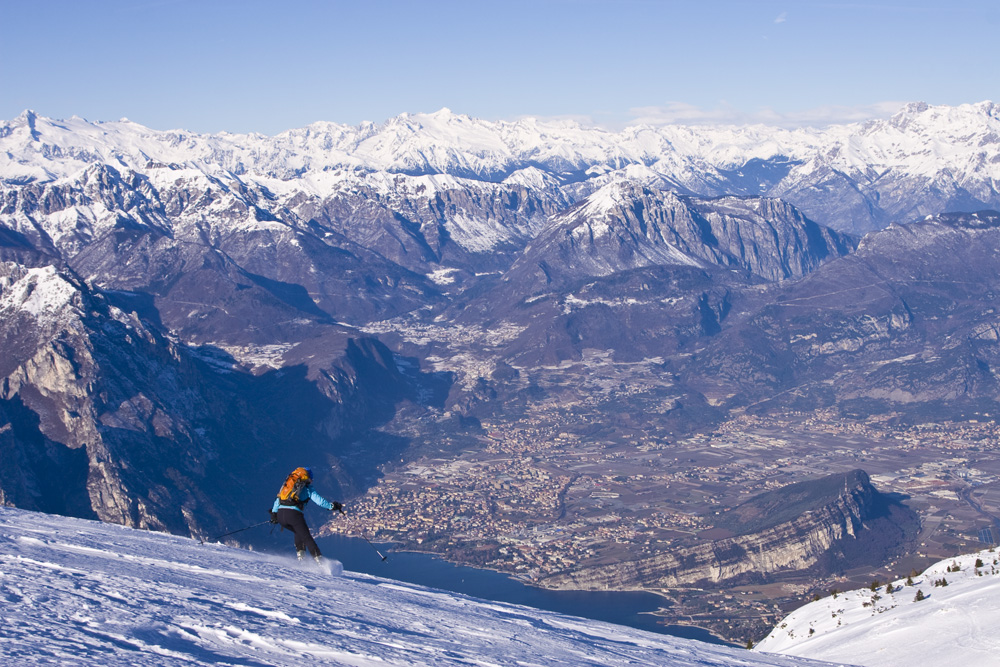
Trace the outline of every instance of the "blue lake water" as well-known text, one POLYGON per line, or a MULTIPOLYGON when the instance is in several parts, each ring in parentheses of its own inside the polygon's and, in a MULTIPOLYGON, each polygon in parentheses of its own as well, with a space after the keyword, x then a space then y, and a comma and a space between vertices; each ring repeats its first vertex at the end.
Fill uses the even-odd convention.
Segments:
MULTIPOLYGON (((673 636, 682 637, 718 644, 727 643, 705 630, 688 626, 664 625, 651 613, 668 603, 653 593, 624 592, 554 591, 534 587, 498 572, 453 564, 428 554, 393 551, 390 545, 372 545, 362 539, 333 536, 316 539, 325 557, 340 560, 345 569, 459 593, 487 600, 517 604, 631 627, 673 636), (376 549, 386 556, 388 560, 381 560, 376 549)), ((276 531, 265 539, 252 539, 255 548, 271 552, 293 552, 292 535, 276 531)))

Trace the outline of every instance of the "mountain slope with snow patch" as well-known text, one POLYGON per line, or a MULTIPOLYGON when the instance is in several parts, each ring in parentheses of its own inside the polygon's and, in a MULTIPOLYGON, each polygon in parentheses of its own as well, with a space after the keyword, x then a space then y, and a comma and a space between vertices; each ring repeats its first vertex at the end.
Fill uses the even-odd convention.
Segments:
POLYGON ((846 662, 867 667, 912 667, 920 665, 991 667, 1000 660, 1000 641, 995 634, 1000 621, 1000 560, 994 550, 986 550, 939 562, 912 579, 912 585, 903 579, 892 582, 894 592, 887 592, 884 585, 873 591, 866 589, 850 591, 815 601, 791 613, 755 648, 761 652, 846 662), (918 591, 922 592, 924 599, 916 600, 918 591))

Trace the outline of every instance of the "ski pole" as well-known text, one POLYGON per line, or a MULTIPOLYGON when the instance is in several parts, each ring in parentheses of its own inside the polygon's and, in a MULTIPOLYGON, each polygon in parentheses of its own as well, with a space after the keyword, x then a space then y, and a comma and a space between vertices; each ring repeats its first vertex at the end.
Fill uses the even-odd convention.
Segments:
MULTIPOLYGON (((358 528, 358 532, 363 539, 375 550, 376 554, 380 557, 383 562, 387 561, 387 556, 383 555, 379 550, 369 539, 366 535, 363 530, 359 529, 358 528)), ((349 517, 345 519, 349 524, 350 529, 354 524, 349 517)), ((341 508, 339 512, 346 517, 348 516, 341 508)))
MULTIPOLYGON (((213 542, 230 535, 241 532, 266 524, 270 523, 272 521, 268 520, 258 523, 254 524, 250 526, 225 533, 216 537, 208 539, 208 542, 213 542)), ((200 543, 203 544, 206 542, 202 539, 198 539, 200 543)))

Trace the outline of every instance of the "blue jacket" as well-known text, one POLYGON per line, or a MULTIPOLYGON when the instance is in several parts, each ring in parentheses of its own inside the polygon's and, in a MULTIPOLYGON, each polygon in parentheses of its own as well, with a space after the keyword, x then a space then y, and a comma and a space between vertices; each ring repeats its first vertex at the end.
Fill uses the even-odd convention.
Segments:
MULTIPOLYGON (((329 510, 333 510, 333 504, 321 496, 313 489, 311 485, 307 485, 299 494, 301 501, 303 505, 310 500, 312 500, 325 509, 329 510)), ((291 509, 297 511, 303 511, 295 505, 281 505, 279 498, 275 497, 271 512, 276 512, 280 509, 291 509)))

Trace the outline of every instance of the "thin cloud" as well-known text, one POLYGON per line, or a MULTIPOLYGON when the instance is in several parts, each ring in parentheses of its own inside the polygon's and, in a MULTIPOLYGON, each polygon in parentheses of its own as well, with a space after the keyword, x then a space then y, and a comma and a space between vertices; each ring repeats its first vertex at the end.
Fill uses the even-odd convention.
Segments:
POLYGON ((653 126, 674 125, 736 125, 740 126, 761 124, 791 129, 809 127, 820 127, 861 122, 889 117, 901 109, 906 103, 895 101, 887 101, 867 105, 855 106, 828 105, 800 111, 784 112, 765 107, 750 112, 725 104, 709 109, 681 102, 673 102, 663 106, 631 108, 629 125, 649 125, 653 126))
POLYGON ((774 21, 775 24, 781 24, 786 22, 787 20, 787 12, 783 12, 777 16, 774 21))
POLYGON ((575 123, 584 127, 599 126, 600 124, 593 116, 584 114, 537 115, 533 114, 521 114, 510 118, 497 118, 493 120, 509 120, 515 122, 523 120, 542 120, 548 122, 568 122, 575 123))

